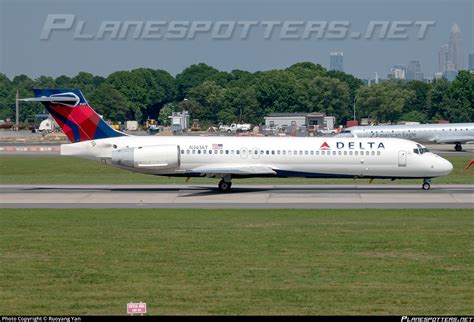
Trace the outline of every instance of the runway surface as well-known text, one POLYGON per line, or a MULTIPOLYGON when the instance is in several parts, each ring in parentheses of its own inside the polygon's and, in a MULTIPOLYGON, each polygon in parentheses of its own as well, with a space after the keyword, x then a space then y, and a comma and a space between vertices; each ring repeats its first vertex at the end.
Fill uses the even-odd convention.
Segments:
POLYGON ((0 208, 306 208, 448 208, 474 208, 474 185, 433 185, 430 191, 421 190, 421 185, 276 185, 241 185, 234 183, 231 193, 220 193, 214 185, 0 185, 0 208))

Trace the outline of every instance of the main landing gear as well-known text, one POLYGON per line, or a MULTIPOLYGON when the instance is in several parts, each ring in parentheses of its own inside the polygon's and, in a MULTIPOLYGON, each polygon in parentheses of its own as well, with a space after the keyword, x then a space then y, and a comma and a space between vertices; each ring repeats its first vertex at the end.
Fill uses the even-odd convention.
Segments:
POLYGON ((227 176, 223 178, 222 179, 219 183, 218 186, 219 191, 224 192, 229 192, 231 188, 232 185, 231 178, 230 176, 227 176))
POLYGON ((422 189, 425 190, 429 190, 430 188, 431 180, 430 178, 426 178, 423 180, 422 189))
POLYGON ((459 152, 462 151, 462 145, 458 143, 455 145, 455 151, 459 152))

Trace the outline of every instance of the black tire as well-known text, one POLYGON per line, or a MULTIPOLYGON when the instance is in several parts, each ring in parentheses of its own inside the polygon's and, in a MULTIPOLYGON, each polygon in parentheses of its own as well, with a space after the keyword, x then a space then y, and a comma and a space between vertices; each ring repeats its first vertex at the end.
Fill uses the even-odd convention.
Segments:
POLYGON ((226 182, 223 180, 221 180, 218 185, 219 191, 224 192, 229 192, 231 188, 232 184, 231 182, 226 182))
POLYGON ((424 184, 423 182, 422 189, 425 190, 430 190, 430 184, 425 182, 424 184))
POLYGON ((455 147, 455 151, 459 152, 462 151, 462 147, 461 144, 456 144, 455 147))

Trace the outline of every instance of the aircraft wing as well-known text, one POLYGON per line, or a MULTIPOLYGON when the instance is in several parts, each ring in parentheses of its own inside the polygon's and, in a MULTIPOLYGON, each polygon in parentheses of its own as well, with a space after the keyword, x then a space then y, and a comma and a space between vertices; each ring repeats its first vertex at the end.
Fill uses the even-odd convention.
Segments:
POLYGON ((206 174, 210 175, 217 174, 223 174, 246 175, 250 176, 253 175, 274 175, 277 173, 273 169, 267 166, 255 165, 208 165, 191 169, 189 172, 194 173, 206 174))
POLYGON ((456 137, 438 138, 435 142, 439 144, 460 143, 460 144, 474 141, 474 136, 469 137, 467 136, 459 136, 461 137, 456 137))

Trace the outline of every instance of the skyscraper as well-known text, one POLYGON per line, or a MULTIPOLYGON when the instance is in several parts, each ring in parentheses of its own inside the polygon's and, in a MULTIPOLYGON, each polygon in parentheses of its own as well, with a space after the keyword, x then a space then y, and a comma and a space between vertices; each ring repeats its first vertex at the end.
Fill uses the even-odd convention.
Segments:
POLYGON ((330 70, 344 71, 343 70, 343 52, 331 52, 330 55, 330 70))
POLYGON ((409 62, 406 72, 406 79, 409 80, 415 80, 422 81, 424 76, 421 70, 421 65, 420 61, 416 60, 413 60, 409 62))
POLYGON ((404 65, 394 65, 390 70, 389 76, 388 74, 389 79, 397 79, 402 80, 406 79, 406 66, 404 65))
POLYGON ((451 29, 449 39, 449 43, 441 46, 438 55, 438 71, 444 73, 449 72, 452 74, 454 71, 457 75, 457 71, 464 69, 464 52, 461 32, 459 27, 455 22, 451 29))
POLYGON ((448 44, 443 44, 440 48, 439 52, 438 53, 438 71, 442 73, 446 70, 446 65, 448 61, 448 56, 449 48, 448 44))
POLYGON ((459 27, 455 22, 452 27, 449 39, 448 60, 452 62, 456 71, 464 69, 464 54, 461 31, 459 27))

